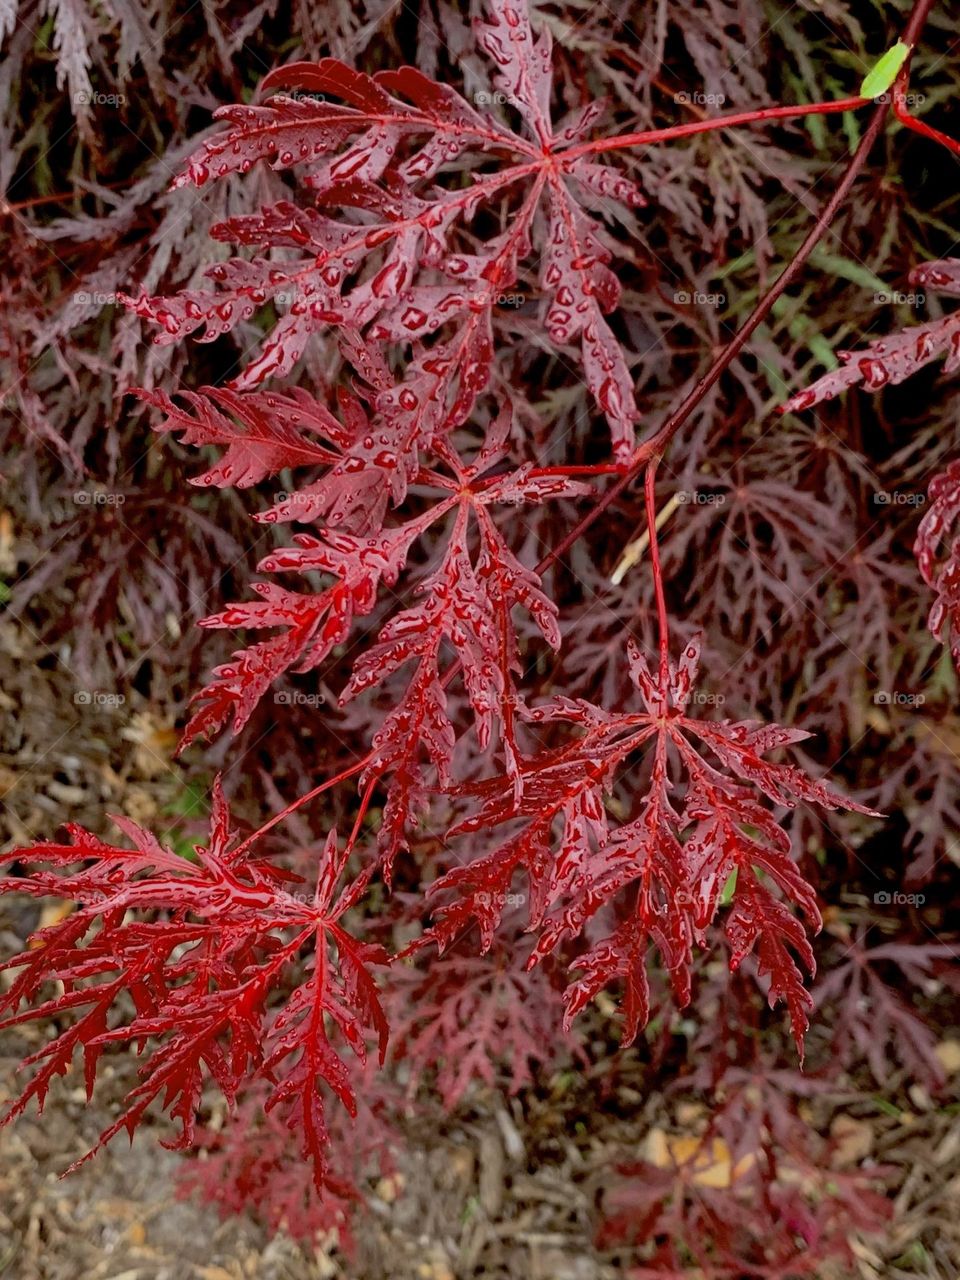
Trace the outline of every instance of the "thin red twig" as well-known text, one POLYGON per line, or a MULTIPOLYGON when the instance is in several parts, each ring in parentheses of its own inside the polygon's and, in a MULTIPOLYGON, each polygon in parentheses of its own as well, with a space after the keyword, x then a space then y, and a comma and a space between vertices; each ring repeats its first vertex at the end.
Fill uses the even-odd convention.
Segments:
POLYGON ((944 146, 955 154, 960 155, 960 142, 952 137, 916 118, 908 111, 906 106, 907 98, 902 88, 894 92, 893 99, 893 106, 896 117, 905 127, 919 134, 944 146))
POLYGON ((657 606, 659 641, 659 683, 661 694, 666 697, 669 678, 669 625, 658 542, 656 500, 656 473, 658 460, 654 458, 647 466, 645 474, 645 502, 649 539, 650 559, 657 606))
POLYGON ((558 158, 566 161, 584 155, 664 142, 720 129, 769 120, 795 118, 812 115, 839 113, 869 105, 871 100, 858 97, 851 97, 845 99, 793 106, 766 107, 711 117, 672 126, 593 140, 563 151, 558 158))

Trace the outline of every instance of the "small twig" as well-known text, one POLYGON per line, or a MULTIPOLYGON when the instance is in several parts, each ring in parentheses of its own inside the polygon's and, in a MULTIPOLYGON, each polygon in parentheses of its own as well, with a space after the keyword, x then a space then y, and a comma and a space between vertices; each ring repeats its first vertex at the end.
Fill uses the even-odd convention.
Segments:
POLYGON ((666 705, 669 676, 669 624, 657 534, 656 489, 656 472, 658 458, 654 457, 647 465, 645 476, 645 503, 651 564, 657 607, 659 642, 659 686, 661 695, 666 705))
POLYGON ((584 155, 664 142, 725 128, 729 128, 751 123, 837 113, 853 110, 869 105, 870 100, 858 96, 830 101, 797 105, 767 107, 705 118, 672 126, 593 140, 563 151, 558 158, 565 162, 584 155))
MULTIPOLYGON (((610 577, 610 583, 615 586, 619 585, 632 567, 638 563, 645 553, 650 541, 649 527, 635 540, 628 544, 610 577)), ((655 524, 658 533, 673 513, 681 503, 678 495, 674 494, 664 505, 657 516, 655 524)))

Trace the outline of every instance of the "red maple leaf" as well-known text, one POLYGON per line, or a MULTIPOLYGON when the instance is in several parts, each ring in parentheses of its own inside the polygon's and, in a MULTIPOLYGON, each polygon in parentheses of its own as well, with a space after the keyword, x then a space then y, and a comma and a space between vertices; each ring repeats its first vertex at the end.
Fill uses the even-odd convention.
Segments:
POLYGON ((382 947, 355 941, 340 922, 367 885, 363 876, 336 897, 344 859, 333 830, 326 840, 313 893, 294 892, 288 877, 269 864, 236 853, 226 804, 218 780, 214 787, 209 845, 196 847, 196 864, 176 854, 128 818, 113 818, 134 848, 112 846, 71 825, 72 844, 42 843, 5 856, 35 865, 29 877, 5 880, 2 889, 77 901, 78 910, 34 935, 30 947, 3 963, 14 979, 0 1000, 1 1028, 73 1013, 73 1023, 23 1062, 35 1072, 4 1119, 19 1114, 32 1098, 41 1108, 53 1077, 67 1073, 78 1050, 82 1052, 89 1097, 99 1057, 108 1044, 153 1044, 122 1113, 101 1135, 95 1151, 124 1128, 131 1133, 157 1099, 182 1127, 174 1147, 189 1147, 204 1084, 211 1079, 231 1104, 247 1081, 259 1077, 269 1084, 266 1104, 297 1134, 319 1189, 326 1177, 325 1083, 352 1115, 356 1105, 350 1075, 331 1038, 328 1022, 358 1057, 364 1060, 368 1035, 377 1036, 382 1060, 388 1031, 370 968, 387 960, 382 947), (270 998, 297 968, 303 974, 280 1008, 271 1007, 270 998), (44 1000, 40 993, 47 983, 62 983, 62 991, 44 1000), (132 1001, 133 1014, 114 1026, 125 1010, 124 993, 132 1001))
POLYGON ((960 669, 960 534, 957 530, 957 522, 960 515, 960 459, 953 459, 944 472, 934 477, 929 484, 929 505, 918 527, 914 549, 923 578, 937 596, 930 610, 928 625, 935 638, 944 643, 948 628, 951 651, 955 663, 960 669))
MULTIPOLYGON (((960 310, 937 320, 876 340, 861 350, 837 352, 843 366, 824 375, 809 387, 791 397, 781 408, 781 413, 802 411, 834 396, 851 387, 861 385, 867 390, 875 391, 889 384, 898 384, 932 361, 945 356, 944 371, 950 373, 960 368, 960 310)), ((925 285, 948 296, 960 296, 960 259, 945 259, 924 264, 910 273, 910 285, 925 285)))
POLYGON ((734 968, 754 951, 772 1003, 782 999, 789 1007, 795 1038, 801 1047, 811 1000, 803 984, 801 966, 812 974, 815 961, 801 921, 789 908, 796 905, 814 930, 821 924, 815 896, 790 857, 790 841, 769 807, 814 803, 830 809, 859 807, 794 765, 769 761, 768 754, 809 737, 802 731, 748 721, 707 721, 688 716, 687 707, 699 665, 699 641, 688 645, 677 666, 655 679, 640 651, 630 646, 630 668, 645 710, 614 715, 583 701, 558 698, 527 713, 531 719, 560 721, 581 730, 574 742, 521 763, 522 792, 505 777, 457 791, 480 796, 480 809, 452 832, 471 835, 508 821, 527 819, 523 827, 488 853, 446 873, 432 886, 431 895, 458 895, 437 909, 437 922, 426 936, 444 949, 472 922, 479 923, 484 948, 491 944, 517 869, 525 869, 530 887, 529 928, 539 931, 532 964, 584 930, 587 922, 616 900, 622 907, 622 922, 575 962, 584 975, 567 990, 567 1021, 613 979, 625 986, 625 1040, 632 1040, 650 1015, 646 965, 651 944, 659 953, 681 1004, 688 1002, 693 945, 705 943, 707 929, 718 915, 725 886, 731 894, 724 924, 734 968), (617 771, 643 750, 650 762, 649 784, 637 818, 618 828, 609 828, 602 797, 617 771))
POLYGON ((174 297, 124 298, 138 314, 161 325, 156 342, 173 343, 201 327, 208 342, 248 319, 269 299, 283 312, 260 353, 233 384, 245 390, 291 370, 312 335, 334 325, 362 331, 369 341, 413 343, 400 388, 381 392, 377 406, 408 465, 408 480, 416 468, 416 447, 464 420, 487 381, 493 356, 492 316, 499 299, 521 283, 525 263, 539 262, 540 316, 550 340, 559 347, 578 345, 587 383, 610 424, 618 456, 629 457, 637 414, 627 360, 604 317, 619 303, 620 286, 608 266, 612 254, 592 209, 644 204, 640 190, 619 171, 595 160, 588 138, 604 107, 596 100, 557 126, 550 121, 551 37, 547 29, 535 41, 525 6, 492 0, 489 21, 478 26, 480 44, 495 65, 497 90, 524 120, 520 134, 409 66, 368 76, 332 58, 280 68, 265 77, 260 90, 293 89, 258 105, 224 107, 215 114, 229 125, 202 144, 175 185, 202 184, 267 159, 276 170, 301 165, 317 207, 302 208, 289 201, 219 224, 213 233, 221 240, 262 249, 287 247, 303 255, 295 261, 234 258, 207 269, 217 292, 186 291, 174 297), (511 208, 505 230, 478 244, 471 226, 481 211, 511 208), (494 156, 500 166, 491 172, 477 171, 477 161, 494 156))
POLYGON ((934 978, 944 977, 955 992, 958 984, 955 973, 947 976, 958 955, 951 945, 938 943, 884 941, 868 946, 868 928, 859 926, 850 937, 839 931, 842 948, 813 989, 814 1004, 821 1016, 834 1009, 831 1050, 845 1067, 864 1062, 880 1087, 889 1083, 894 1071, 902 1070, 934 1091, 944 1086, 944 1069, 936 1054, 937 1036, 918 1015, 913 994, 934 978), (889 977, 894 970, 900 971, 894 983, 889 977))
POLYGON ((446 1108, 452 1111, 474 1081, 493 1087, 504 1081, 512 1095, 533 1081, 532 1067, 553 1064, 562 1053, 574 1049, 573 1036, 563 1033, 561 995, 544 967, 529 970, 523 962, 530 949, 528 940, 507 934, 492 951, 480 957, 464 949, 450 952, 441 965, 433 962, 421 968, 397 964, 391 970, 391 990, 386 1006, 391 1026, 391 1056, 408 1065, 411 1096, 427 1072, 436 1073, 436 1087, 446 1108))
MULTIPOLYGON (((514 725, 518 698, 513 679, 519 668, 512 610, 519 605, 532 616, 548 644, 560 646, 555 605, 543 594, 538 577, 517 560, 490 514, 493 506, 540 502, 585 491, 582 483, 527 464, 501 475, 489 475, 504 455, 509 416, 503 413, 488 431, 486 442, 469 466, 447 447, 438 450, 450 475, 432 469, 419 477, 441 495, 421 515, 367 537, 330 529, 294 536, 296 546, 271 553, 259 566, 263 572, 318 572, 334 577, 332 586, 313 594, 290 591, 275 583, 255 583, 261 601, 234 605, 202 622, 208 628, 269 627, 281 629, 278 635, 236 652, 232 661, 215 669, 213 680, 195 697, 199 707, 186 729, 180 750, 200 736, 218 732, 232 714, 235 732, 240 730, 274 680, 286 670, 310 671, 348 638, 354 618, 373 610, 381 584, 390 588, 397 580, 413 543, 450 512, 456 513, 438 563, 418 585, 424 601, 393 616, 380 631, 377 642, 359 656, 341 702, 378 683, 409 662, 416 663, 407 691, 374 742, 375 770, 413 767, 423 745, 444 778, 454 742, 447 716, 440 656, 447 641, 455 648, 474 715, 478 742, 485 748, 497 724, 510 769, 515 777, 518 750, 514 725)), ((205 402, 197 401, 201 420, 174 420, 192 438, 209 434, 205 402)), ((249 450, 246 436, 229 448, 249 450)), ((245 412, 242 399, 234 413, 245 412)), ((245 473, 255 464, 244 460, 245 473)))

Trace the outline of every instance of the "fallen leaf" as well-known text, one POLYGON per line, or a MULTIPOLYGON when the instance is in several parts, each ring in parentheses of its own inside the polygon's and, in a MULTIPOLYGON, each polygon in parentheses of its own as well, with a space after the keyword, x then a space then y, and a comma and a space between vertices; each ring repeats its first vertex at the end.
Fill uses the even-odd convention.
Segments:
POLYGON ((946 1039, 937 1044, 934 1050, 936 1056, 945 1073, 951 1076, 960 1071, 960 1040, 946 1039))
POLYGON ((842 1167, 858 1164, 872 1152, 874 1143, 874 1133, 872 1125, 868 1121, 857 1119, 848 1115, 836 1115, 830 1125, 830 1133, 835 1145, 832 1156, 831 1162, 834 1167, 842 1167))
POLYGON ((727 1143, 718 1137, 707 1139, 683 1135, 672 1135, 659 1128, 653 1128, 648 1135, 646 1142, 646 1159, 660 1169, 675 1168, 682 1171, 692 1185, 720 1189, 728 1188, 752 1167, 755 1159, 752 1153, 747 1153, 734 1166, 731 1152, 727 1143))

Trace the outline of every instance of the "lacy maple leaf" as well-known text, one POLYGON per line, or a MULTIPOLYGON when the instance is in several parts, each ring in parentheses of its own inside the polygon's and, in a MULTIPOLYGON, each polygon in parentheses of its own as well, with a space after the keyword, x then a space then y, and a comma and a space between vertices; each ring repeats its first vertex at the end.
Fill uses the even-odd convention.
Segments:
POLYGON ((283 1119, 267 1109, 270 1084, 258 1080, 240 1096, 235 1109, 219 1125, 197 1128, 196 1145, 203 1154, 200 1160, 185 1160, 177 1171, 177 1197, 195 1203, 200 1199, 217 1206, 222 1216, 251 1215, 275 1233, 280 1231, 311 1246, 321 1237, 336 1238, 338 1248, 352 1260, 358 1250, 353 1218, 364 1204, 363 1187, 370 1181, 392 1176, 395 1171, 394 1152, 401 1140, 393 1119, 405 1104, 402 1092, 370 1058, 359 1070, 356 1092, 357 1114, 353 1117, 339 1107, 329 1118, 330 1160, 322 1195, 317 1195, 310 1165, 301 1159, 283 1119))
POLYGON ((960 513, 960 459, 954 459, 944 472, 934 477, 929 486, 929 505, 918 528, 914 549, 923 578, 937 596, 930 610, 928 624, 933 635, 943 643, 948 629, 951 652, 955 663, 960 669, 960 534, 956 528, 960 513))
MULTIPOLYGON (((803 410, 859 384, 874 392, 889 383, 898 384, 936 358, 945 356, 944 373, 960 370, 960 310, 940 319, 876 341, 860 352, 839 352, 845 366, 823 376, 815 384, 792 397, 783 407, 782 412, 803 410)), ((952 658, 960 668, 960 542, 950 535, 960 509, 960 465, 956 460, 929 485, 930 506, 919 526, 914 549, 924 579, 937 595, 927 622, 932 633, 941 643, 949 626, 952 658)), ((911 284, 929 287, 944 295, 960 297, 960 259, 945 259, 924 264, 910 273, 911 284)))
POLYGON ((574 1036, 562 1027, 562 997, 554 975, 543 966, 531 969, 523 964, 530 951, 530 939, 505 929, 492 950, 478 957, 463 945, 448 953, 442 964, 394 965, 391 971, 391 991, 385 1003, 391 1028, 391 1057, 408 1065, 408 1091, 414 1095, 426 1072, 433 1072, 444 1106, 452 1111, 472 1084, 480 1081, 491 1088, 506 1081, 511 1095, 532 1082, 534 1066, 552 1066, 564 1055, 577 1051, 574 1036))
MULTIPOLYGON (((877 340, 860 350, 837 352, 843 366, 826 374, 809 387, 791 397, 781 408, 781 412, 799 412, 839 394, 850 387, 861 385, 867 390, 876 391, 888 384, 898 384, 933 360, 945 356, 944 371, 950 373, 960 369, 960 310, 942 318, 877 340)), ((909 278, 911 285, 926 286, 947 296, 960 296, 960 259, 945 259, 924 264, 911 272, 909 278)))
POLYGON ((705 1280, 821 1279, 836 1258, 852 1265, 851 1231, 877 1232, 890 1215, 890 1204, 883 1193, 879 1168, 838 1170, 825 1159, 825 1144, 800 1111, 811 1087, 801 1075, 779 1070, 768 1061, 726 1071, 717 1088, 694 1095, 710 1098, 709 1118, 698 1133, 670 1132, 658 1126, 648 1132, 639 1163, 633 1153, 612 1181, 605 1169, 601 1193, 602 1243, 637 1248, 629 1273, 639 1280, 677 1280, 692 1273, 705 1280))
MULTIPOLYGON (((202 387, 196 392, 180 392, 183 408, 163 392, 137 391, 139 397, 164 412, 153 426, 160 433, 179 432, 182 443, 194 446, 217 445, 226 449, 218 464, 191 481, 194 485, 247 488, 288 468, 325 468, 325 475, 281 498, 272 508, 253 517, 263 523, 325 521, 359 534, 380 531, 390 498, 398 504, 406 497, 408 481, 429 476, 408 457, 402 466, 395 451, 397 440, 374 428, 364 397, 344 387, 337 388, 338 416, 299 387, 285 393, 265 392, 240 394, 228 388, 202 387)), ((385 364, 375 353, 345 339, 344 347, 352 351, 355 362, 377 390, 394 386, 385 364)))
POLYGON ((113 818, 134 848, 111 846, 81 828, 69 826, 72 844, 42 843, 5 856, 34 865, 29 877, 3 880, 1 889, 77 901, 77 910, 35 934, 26 950, 3 963, 14 978, 0 1000, 1 1029, 71 1013, 75 1020, 23 1063, 36 1071, 5 1118, 19 1114, 33 1098, 41 1109, 53 1077, 67 1073, 78 1050, 82 1052, 88 1097, 92 1092, 98 1059, 107 1045, 156 1042, 120 1115, 102 1134, 95 1150, 125 1128, 130 1134, 156 1100, 182 1127, 174 1147, 191 1146, 202 1088, 209 1077, 232 1105, 241 1087, 254 1077, 269 1083, 266 1105, 297 1135, 319 1189, 327 1176, 324 1085, 328 1086, 352 1115, 357 1107, 350 1075, 329 1034, 332 1026, 362 1061, 369 1035, 377 1037, 382 1061, 388 1030, 370 967, 386 962, 383 948, 352 939, 340 921, 367 885, 362 876, 336 897, 345 857, 332 830, 321 854, 315 891, 295 893, 288 873, 238 853, 219 779, 214 787, 209 845, 196 847, 196 863, 175 854, 127 817, 113 818), (271 1005, 271 997, 298 968, 302 975, 281 1005, 271 1005), (44 999, 41 993, 47 983, 62 983, 62 991, 44 999), (133 1016, 125 1016, 124 993, 132 1000, 133 1016))
MULTIPOLYGON (((560 646, 556 607, 542 591, 538 577, 518 561, 492 518, 491 506, 533 504, 586 491, 581 482, 526 464, 500 475, 494 472, 505 451, 510 419, 502 413, 488 429, 485 443, 468 466, 450 448, 436 447, 447 471, 422 470, 417 477, 441 495, 425 511, 401 524, 367 536, 333 529, 294 536, 296 546, 272 552, 259 566, 262 572, 316 572, 333 577, 332 586, 312 594, 289 590, 276 583, 255 583, 261 601, 232 605, 200 624, 208 628, 275 627, 280 634, 238 651, 195 698, 198 707, 184 733, 181 749, 199 737, 219 731, 231 716, 238 733, 274 680, 286 670, 312 671, 347 639, 354 619, 373 610, 380 586, 394 586, 414 542, 450 513, 456 513, 438 562, 417 586, 423 601, 394 615, 382 628, 376 643, 359 656, 341 700, 346 702, 411 661, 416 665, 407 690, 376 737, 372 768, 381 773, 404 765, 407 795, 413 791, 412 770, 423 746, 445 780, 454 742, 441 675, 441 653, 448 642, 456 651, 473 711, 478 742, 485 748, 498 724, 509 769, 517 777, 516 706, 517 641, 511 614, 517 605, 527 611, 549 644, 560 646)), ((337 436, 336 422, 305 397, 287 400, 257 392, 252 398, 211 392, 190 397, 191 415, 164 401, 168 417, 162 429, 180 429, 187 441, 228 444, 227 456, 201 480, 223 484, 228 467, 245 480, 298 461, 312 448, 315 462, 324 450, 303 437, 301 426, 321 426, 327 436, 337 436), (220 412, 221 404, 245 425, 243 431, 220 412), (278 406, 282 414, 267 427, 267 411, 278 406)), ((296 509, 302 492, 311 513, 353 500, 338 494, 334 469, 319 482, 286 498, 284 510, 296 509)), ((393 830, 398 797, 394 796, 387 816, 393 830)))
POLYGON ((161 325, 156 342, 173 343, 201 327, 208 342, 248 319, 269 299, 283 312, 259 353, 234 383, 245 390, 291 370, 312 335, 332 325, 362 331, 369 340, 413 344, 400 388, 382 392, 377 406, 414 471, 416 446, 462 422, 488 380, 494 349, 492 319, 499 300, 519 283, 525 264, 540 263, 541 320, 552 343, 563 348, 578 343, 587 383, 610 423, 616 453, 625 459, 632 451, 637 413, 626 356, 604 317, 619 303, 620 287, 608 264, 612 256, 593 209, 645 204, 638 186, 615 169, 591 158, 596 148, 585 142, 604 109, 597 100, 555 126, 551 120, 551 36, 547 29, 535 40, 525 4, 490 0, 490 20, 478 26, 479 44, 495 64, 499 93, 523 118, 522 134, 467 103, 452 87, 435 83, 411 66, 367 76, 332 58, 280 68, 265 77, 260 90, 288 89, 262 104, 221 108, 215 114, 229 125, 202 144, 175 185, 202 184, 267 159, 276 170, 301 165, 317 207, 303 208, 287 200, 249 216, 231 218, 213 229, 217 239, 260 249, 290 249, 303 255, 292 261, 233 258, 206 271, 219 290, 125 300, 139 315, 161 325), (510 208, 506 229, 479 243, 472 227, 480 212, 510 208), (492 172, 477 171, 476 161, 492 155, 503 161, 492 172))
POLYGON ((441 901, 433 928, 424 936, 444 950, 473 922, 479 923, 483 947, 490 947, 516 872, 524 869, 530 885, 529 927, 539 934, 531 959, 534 964, 567 940, 581 935, 589 921, 615 900, 624 905, 620 924, 575 961, 584 974, 566 992, 567 1023, 602 989, 617 978, 624 983, 625 1040, 632 1040, 650 1015, 646 960, 651 943, 659 952, 681 1005, 689 1000, 693 946, 706 943, 706 930, 718 914, 725 885, 732 889, 724 926, 734 969, 754 952, 772 1005, 782 999, 789 1008, 795 1038, 801 1047, 811 1001, 800 970, 814 971, 814 959, 802 922, 789 908, 796 905, 814 930, 821 924, 816 898, 790 856, 790 841, 769 807, 813 803, 830 809, 859 808, 821 781, 811 779, 797 766, 763 758, 810 736, 803 731, 749 721, 707 721, 688 716, 687 707, 699 668, 699 640, 688 644, 678 664, 655 678, 637 647, 629 648, 630 670, 645 710, 613 715, 585 701, 560 698, 526 712, 532 721, 559 721, 582 731, 576 741, 521 763, 522 791, 503 778, 458 791, 480 796, 480 808, 451 833, 473 834, 518 818, 527 824, 492 851, 444 874, 430 889, 441 901), (618 769, 643 749, 649 762, 649 785, 637 818, 618 828, 608 826, 603 797, 618 769))
POLYGON ((887 1085, 894 1070, 900 1068, 932 1090, 940 1089, 944 1082, 944 1070, 936 1054, 937 1036, 924 1024, 915 1007, 913 992, 921 989, 956 960, 956 951, 948 944, 884 941, 874 946, 867 945, 867 927, 859 927, 851 937, 841 934, 842 952, 812 991, 817 1011, 835 1010, 830 1049, 846 1067, 864 1061, 879 1086, 887 1085), (899 969, 898 981, 890 982, 889 974, 899 969))

